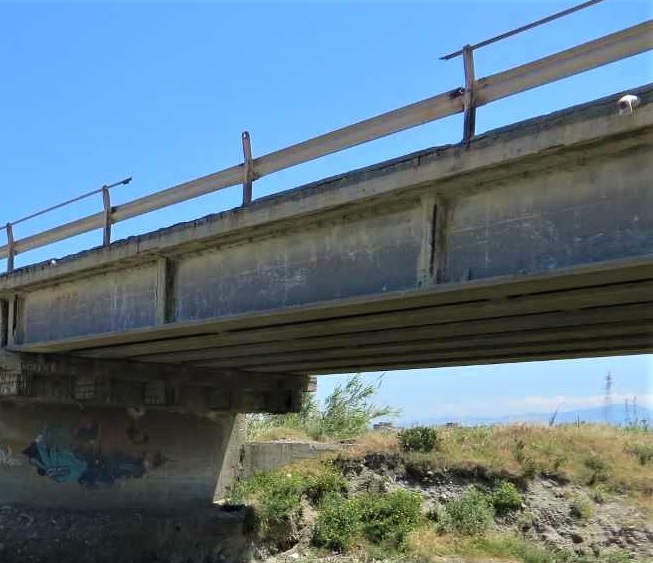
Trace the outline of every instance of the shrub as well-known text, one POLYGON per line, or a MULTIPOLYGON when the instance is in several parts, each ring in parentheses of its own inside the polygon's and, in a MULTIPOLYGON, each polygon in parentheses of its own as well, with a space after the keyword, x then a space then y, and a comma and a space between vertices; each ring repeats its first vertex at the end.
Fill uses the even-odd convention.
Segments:
POLYGON ((411 451, 422 452, 430 452, 437 448, 439 444, 439 437, 436 429, 424 426, 419 426, 402 430, 398 435, 399 444, 402 449, 407 452, 411 451))
POLYGON ((484 532, 489 528, 493 521, 494 512, 491 505, 488 501, 487 497, 478 491, 473 490, 458 498, 447 502, 442 513, 438 517, 438 523, 441 530, 447 532, 451 532, 469 536, 478 535, 484 532))
POLYGON ((343 385, 338 385, 326 399, 322 409, 312 393, 304 394, 300 412, 277 415, 253 414, 247 417, 247 440, 259 439, 272 432, 275 436, 283 435, 284 431, 290 434, 304 434, 312 439, 321 440, 326 438, 343 439, 354 437, 364 433, 372 421, 381 417, 393 417, 399 414, 398 410, 385 406, 375 405, 372 401, 381 384, 382 378, 375 384, 365 384, 360 374, 355 374, 343 385))
MULTIPOLYGON (((258 474, 242 485, 242 492, 240 496, 253 500, 257 514, 264 526, 268 524, 290 519, 297 517, 300 511, 302 494, 304 489, 304 479, 298 474, 287 474, 280 471, 258 474)), ((237 492, 234 496, 238 497, 237 492)))
POLYGON ((506 481, 502 481, 492 493, 490 499, 496 513, 502 516, 520 509, 523 501, 522 496, 517 488, 513 483, 506 481))
POLYGON ((420 520, 421 513, 422 497, 418 493, 402 490, 383 495, 366 494, 356 498, 362 526, 362 533, 367 540, 374 544, 381 544, 402 551, 406 546, 406 540, 409 533, 416 528, 420 520))
POLYGON ((355 537, 359 534, 361 525, 358 503, 338 494, 331 493, 325 496, 319 508, 319 512, 313 533, 312 541, 315 546, 340 551, 348 551, 355 537))
POLYGON ((377 385, 371 384, 364 384, 359 373, 350 378, 344 386, 337 386, 326 399, 321 416, 323 434, 337 439, 348 438, 362 434, 368 427, 373 420, 381 417, 396 416, 399 412, 387 406, 377 406, 370 402, 380 386, 382 379, 378 381, 377 385))
POLYGON ((329 464, 321 466, 318 471, 309 473, 304 473, 304 493, 310 502, 315 506, 319 505, 323 498, 332 493, 341 494, 347 491, 347 480, 329 464))

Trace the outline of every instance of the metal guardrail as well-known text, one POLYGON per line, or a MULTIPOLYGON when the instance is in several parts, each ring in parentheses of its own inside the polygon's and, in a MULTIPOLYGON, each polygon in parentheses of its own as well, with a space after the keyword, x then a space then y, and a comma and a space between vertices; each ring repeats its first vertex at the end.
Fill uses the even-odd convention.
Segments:
POLYGON ((469 141, 473 137, 476 108, 515 94, 653 49, 653 19, 640 24, 514 68, 479 79, 474 78, 473 46, 467 46, 460 52, 463 56, 465 75, 465 86, 423 100, 290 146, 257 158, 252 158, 249 132, 244 132, 242 136, 244 162, 218 172, 115 206, 110 206, 109 189, 116 185, 128 183, 131 178, 99 189, 2 227, 7 233, 7 244, 0 247, 0 259, 7 258, 7 271, 13 271, 14 257, 18 254, 100 228, 104 230, 104 245, 109 246, 112 224, 226 188, 243 184, 243 206, 252 202, 252 181, 266 175, 408 129, 459 113, 465 113, 463 141, 469 141), (96 193, 103 193, 104 210, 99 212, 18 240, 13 237, 13 225, 96 193))

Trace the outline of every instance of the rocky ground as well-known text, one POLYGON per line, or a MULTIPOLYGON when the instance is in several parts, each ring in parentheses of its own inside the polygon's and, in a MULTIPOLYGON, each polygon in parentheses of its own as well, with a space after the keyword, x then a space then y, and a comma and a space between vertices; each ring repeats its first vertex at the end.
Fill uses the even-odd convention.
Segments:
POLYGON ((115 563, 235 563, 251 560, 251 536, 249 532, 248 511, 244 509, 231 511, 210 508, 173 516, 152 515, 130 512, 80 512, 10 506, 0 506, 0 563, 62 563, 66 562, 115 563))

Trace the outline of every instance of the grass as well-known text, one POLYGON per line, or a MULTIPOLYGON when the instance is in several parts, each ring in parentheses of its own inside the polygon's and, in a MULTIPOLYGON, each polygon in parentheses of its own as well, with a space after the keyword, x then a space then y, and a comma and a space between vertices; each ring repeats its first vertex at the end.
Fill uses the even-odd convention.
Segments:
MULTIPOLYGON (((442 535, 431 527, 422 527, 414 532, 409 539, 410 552, 415 558, 411 560, 421 563, 440 563, 444 557, 462 557, 468 563, 512 562, 529 563, 584 563, 597 560, 583 556, 567 550, 555 550, 545 549, 513 533, 501 533, 478 536, 461 536, 450 534, 442 535)), ((626 563, 629 554, 616 551, 606 551, 601 554, 601 563, 626 563)))
MULTIPOLYGON (((626 494, 650 506, 653 495, 653 483, 650 479, 651 464, 648 451, 653 450, 653 433, 639 433, 634 439, 632 432, 616 427, 600 425, 574 425, 551 427, 532 425, 508 425, 488 427, 459 427, 438 429, 438 450, 430 453, 408 452, 402 454, 406 462, 436 471, 449 470, 480 471, 489 476, 511 480, 529 479, 538 474, 585 485, 601 486, 603 492, 626 494)), ((359 445, 351 452, 353 456, 375 451, 402 452, 395 432, 382 435, 368 434, 359 438, 359 445)))

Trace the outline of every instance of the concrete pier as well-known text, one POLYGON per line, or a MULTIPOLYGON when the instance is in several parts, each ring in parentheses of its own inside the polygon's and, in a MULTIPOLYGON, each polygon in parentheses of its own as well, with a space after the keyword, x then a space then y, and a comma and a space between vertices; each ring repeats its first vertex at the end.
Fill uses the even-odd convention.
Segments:
POLYGON ((215 414, 209 418, 180 413, 132 408, 125 409, 34 404, 3 403, 0 408, 0 505, 13 504, 72 509, 116 509, 175 513, 211 506, 214 494, 222 495, 236 475, 243 435, 242 416, 231 413, 215 414))
POLYGON ((239 471, 245 412, 292 412, 300 408, 302 393, 313 386, 308 377, 263 374, 110 360, 99 361, 61 356, 26 355, 0 351, 0 503, 81 510, 100 509, 153 510, 158 514, 177 513, 211 506, 213 502, 224 498, 239 471))

